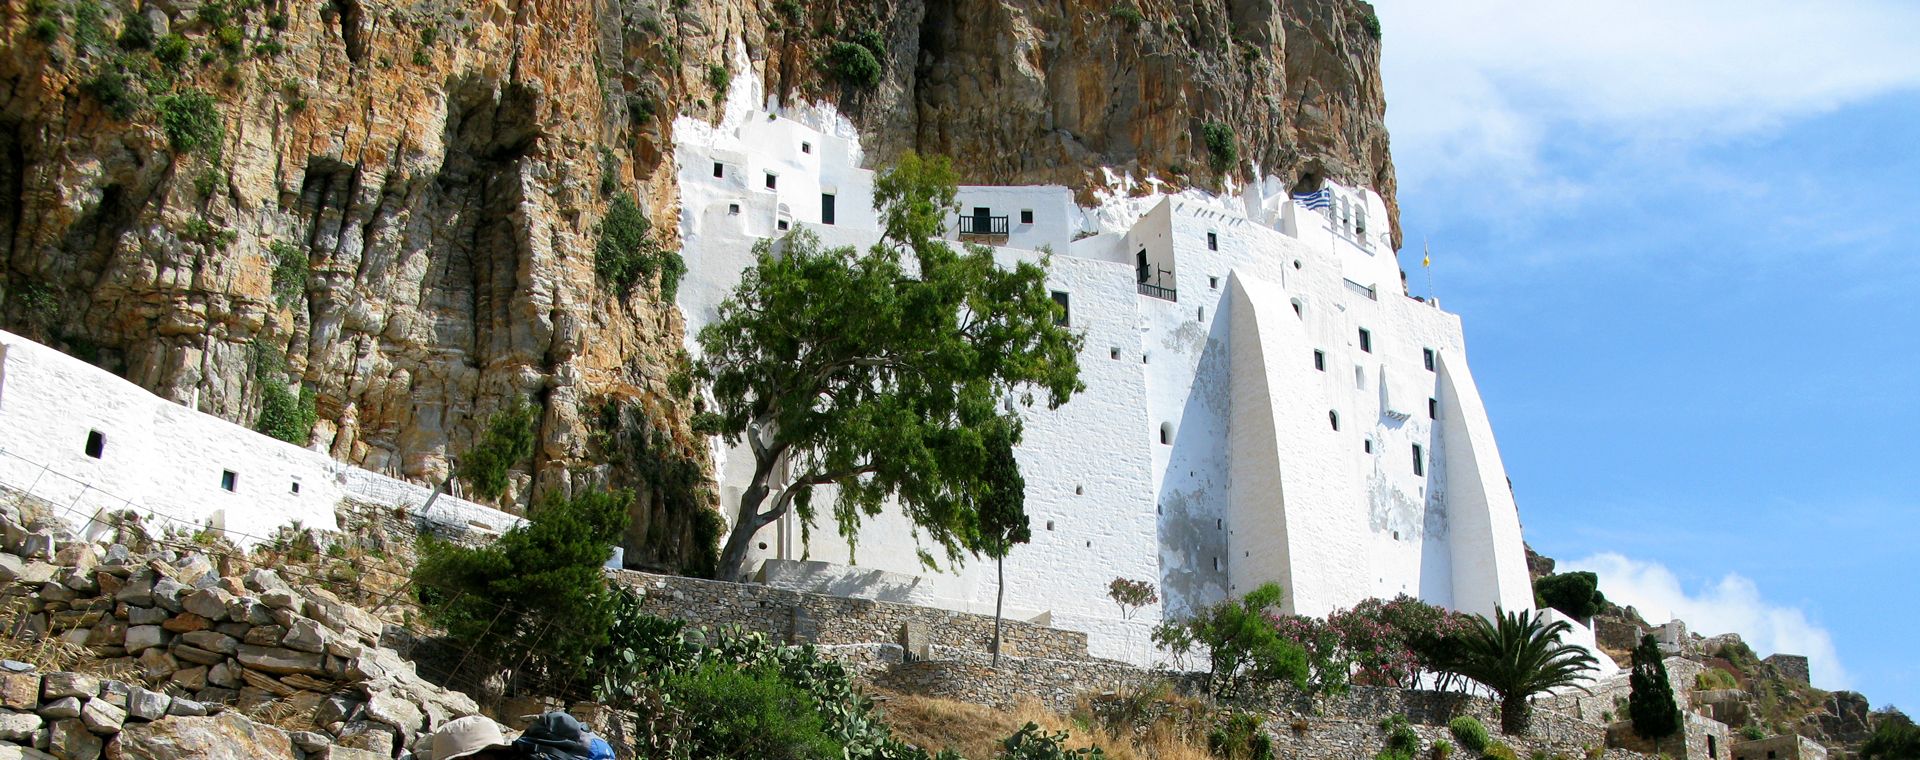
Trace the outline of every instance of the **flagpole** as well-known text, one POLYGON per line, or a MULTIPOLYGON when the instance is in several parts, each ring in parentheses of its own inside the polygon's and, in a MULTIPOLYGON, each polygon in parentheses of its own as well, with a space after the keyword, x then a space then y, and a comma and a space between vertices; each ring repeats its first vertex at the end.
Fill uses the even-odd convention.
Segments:
POLYGON ((1427 236, 1423 235, 1423 267, 1426 271, 1428 283, 1428 300, 1437 307, 1437 298, 1434 293, 1431 266, 1430 239, 1427 236))

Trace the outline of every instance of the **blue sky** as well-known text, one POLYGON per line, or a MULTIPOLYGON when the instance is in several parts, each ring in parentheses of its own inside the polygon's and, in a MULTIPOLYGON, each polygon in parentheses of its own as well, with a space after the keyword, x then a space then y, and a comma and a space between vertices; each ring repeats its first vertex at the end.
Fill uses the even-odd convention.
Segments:
POLYGON ((1419 247, 1432 240, 1434 293, 1466 322, 1470 360, 1493 419, 1530 544, 1568 565, 1601 572, 1603 590, 1658 622, 1676 614, 1706 634, 1737 630, 1759 649, 1812 655, 1816 685, 1861 690, 1878 706, 1920 707, 1920 662, 1910 638, 1920 627, 1912 547, 1920 514, 1920 172, 1920 3, 1821 2, 1541 3, 1518 0, 1381 0, 1388 107, 1406 238, 1401 257, 1416 295, 1427 292, 1419 247))

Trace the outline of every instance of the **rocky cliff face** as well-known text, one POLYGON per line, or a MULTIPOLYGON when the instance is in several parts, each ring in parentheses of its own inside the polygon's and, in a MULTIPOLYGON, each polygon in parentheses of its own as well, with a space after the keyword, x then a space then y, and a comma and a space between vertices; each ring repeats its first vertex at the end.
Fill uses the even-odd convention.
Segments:
POLYGON ((619 293, 594 277, 596 228, 614 196, 628 193, 658 219, 676 214, 670 131, 675 114, 717 115, 726 77, 763 76, 773 93, 835 101, 865 129, 879 161, 908 149, 953 154, 969 182, 1049 181, 1092 188, 1102 166, 1206 187, 1256 166, 1290 180, 1325 175, 1375 187, 1393 204, 1373 10, 1357 0, 1212 0, 1190 3, 1089 0, 673 0, 661 3, 518 0, 327 0, 6 0, 0 17, 0 259, 5 262, 0 324, 101 364, 162 396, 250 425, 272 389, 311 388, 317 421, 307 442, 364 467, 429 481, 445 480, 494 412, 525 396, 545 403, 533 459, 518 468, 508 501, 614 478, 643 491, 630 558, 682 565, 709 498, 676 475, 609 473, 619 435, 600 423, 633 420, 650 449, 696 465, 705 456, 669 386, 683 334, 679 316, 654 280, 619 293), (875 80, 856 84, 821 64, 833 48, 866 32, 882 64, 875 80), (1223 164, 1202 136, 1216 122, 1230 132, 1237 159, 1223 164), (747 49, 754 71, 726 71, 726 50, 747 49))

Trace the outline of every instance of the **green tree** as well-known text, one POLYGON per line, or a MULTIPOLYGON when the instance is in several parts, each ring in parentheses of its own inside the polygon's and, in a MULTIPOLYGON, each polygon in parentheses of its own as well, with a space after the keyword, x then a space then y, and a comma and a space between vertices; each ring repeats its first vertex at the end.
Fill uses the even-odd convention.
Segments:
POLYGON ((451 640, 474 656, 497 665, 525 660, 526 666, 561 683, 577 683, 589 689, 598 681, 584 668, 608 642, 616 608, 602 570, 627 523, 628 492, 594 491, 570 499, 551 494, 533 510, 527 523, 514 527, 488 546, 470 547, 424 537, 412 579, 418 599, 432 621, 446 630, 451 640))
POLYGON ((1478 615, 1461 637, 1455 659, 1445 665, 1449 671, 1482 684, 1493 691, 1501 699, 1502 729, 1509 734, 1524 734, 1529 726, 1531 714, 1530 697, 1550 689, 1580 684, 1586 673, 1595 669, 1598 662, 1592 654, 1577 646, 1562 642, 1562 636, 1572 628, 1566 621, 1545 622, 1542 613, 1506 612, 1496 609, 1494 621, 1478 615))
POLYGON ((1271 619, 1272 611, 1280 605, 1284 592, 1277 583, 1266 583, 1238 599, 1228 599, 1202 609, 1185 620, 1165 622, 1154 631, 1154 642, 1177 656, 1183 656, 1197 646, 1205 648, 1209 660, 1208 689, 1215 697, 1229 698, 1253 685, 1284 680, 1305 688, 1309 674, 1308 655, 1300 645, 1284 638, 1271 619))
POLYGON ((775 673, 754 669, 741 669, 710 662, 671 677, 668 688, 688 727, 688 746, 683 747, 692 757, 782 760, 842 760, 846 749, 829 735, 817 705, 805 691, 786 682, 775 673))
POLYGON ((1890 710, 1881 714, 1871 736, 1860 748, 1860 757, 1866 760, 1910 760, 1920 757, 1920 730, 1911 719, 1896 710, 1890 710))
POLYGON ((497 499, 504 493, 510 468, 532 456, 539 409, 522 398, 516 398, 511 405, 498 411, 489 418, 487 428, 480 441, 467 451, 456 467, 456 474, 465 479, 477 495, 487 499, 497 499))
MULTIPOLYGON (((992 481, 987 450, 992 432, 1004 426, 1018 443, 1018 417, 1001 404, 1016 398, 1031 405, 1038 390, 1054 408, 1081 389, 1076 356, 1082 341, 1063 326, 1045 282, 1044 262, 1001 268, 982 246, 956 250, 941 239, 949 217, 956 213, 954 173, 948 161, 907 155, 876 179, 875 203, 883 224, 883 239, 863 255, 849 247, 822 250, 816 237, 802 230, 755 246, 756 261, 698 338, 704 356, 695 377, 709 386, 716 408, 698 418, 699 427, 750 449, 754 467, 721 559, 722 577, 741 577, 755 534, 792 510, 801 518, 803 541, 818 518, 811 496, 816 486, 837 486, 832 515, 840 533, 852 543, 863 518, 877 514, 888 500, 897 502, 920 533, 958 562, 978 506, 992 481)), ((933 566, 933 556, 922 548, 921 561, 933 566)))
POLYGON ((1605 608, 1607 601, 1603 593, 1599 591, 1596 573, 1582 571, 1547 575, 1535 581, 1534 586, 1537 606, 1552 607, 1576 619, 1586 620, 1605 608))
POLYGON ((1024 483, 1013 450, 1013 433, 1003 425, 995 428, 988 441, 985 453, 988 459, 984 467, 986 486, 983 496, 975 505, 976 527, 968 548, 995 560, 997 581, 994 637, 992 647, 992 667, 998 667, 1001 648, 1005 575, 1004 560, 1014 546, 1031 541, 1031 531, 1028 518, 1024 510, 1024 483))
POLYGON ((1656 740, 1676 734, 1681 729, 1681 716, 1657 642, 1653 636, 1646 634, 1632 652, 1632 669, 1629 679, 1630 688, 1628 711, 1635 733, 1642 737, 1656 740))

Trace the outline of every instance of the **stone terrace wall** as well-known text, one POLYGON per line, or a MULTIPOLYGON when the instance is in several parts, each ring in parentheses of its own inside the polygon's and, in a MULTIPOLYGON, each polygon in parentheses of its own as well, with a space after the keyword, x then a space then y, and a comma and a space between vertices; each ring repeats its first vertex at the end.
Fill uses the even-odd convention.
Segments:
MULTIPOLYGON (((993 617, 902 604, 804 593, 752 584, 743 584, 625 571, 612 573, 612 581, 643 593, 647 613, 681 619, 702 627, 733 626, 764 632, 786 642, 828 645, 896 643, 924 659, 929 647, 985 653, 993 639, 993 617)), ((1034 658, 1087 660, 1087 635, 1007 619, 1002 631, 1003 653, 1034 658)))

